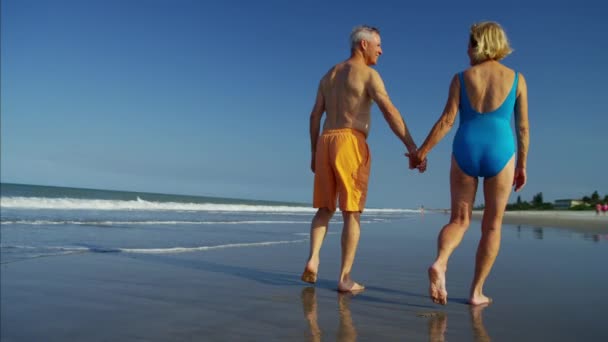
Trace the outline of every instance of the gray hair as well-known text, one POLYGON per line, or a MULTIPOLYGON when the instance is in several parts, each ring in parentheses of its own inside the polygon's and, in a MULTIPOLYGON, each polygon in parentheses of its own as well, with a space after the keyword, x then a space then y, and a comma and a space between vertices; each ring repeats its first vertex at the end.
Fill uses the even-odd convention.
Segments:
POLYGON ((354 28, 351 33, 350 38, 351 45, 351 49, 355 49, 358 44, 361 40, 372 40, 374 33, 378 35, 380 34, 379 28, 374 27, 365 25, 361 25, 354 28))

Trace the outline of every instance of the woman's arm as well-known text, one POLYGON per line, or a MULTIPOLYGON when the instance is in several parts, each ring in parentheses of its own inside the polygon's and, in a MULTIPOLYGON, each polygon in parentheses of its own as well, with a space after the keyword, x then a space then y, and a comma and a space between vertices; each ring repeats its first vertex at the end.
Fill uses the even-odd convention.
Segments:
POLYGON ((429 133, 422 146, 418 150, 416 156, 419 162, 425 160, 427 155, 438 142, 449 132, 453 125, 458 112, 460 97, 460 87, 461 87, 457 73, 452 79, 449 90, 448 99, 442 114, 429 133))
POLYGON ((515 109, 515 121, 517 140, 518 151, 517 152, 517 160, 513 185, 515 186, 515 191, 519 190, 525 185, 527 176, 526 177, 527 158, 529 143, 528 101, 527 96, 527 85, 524 77, 520 72, 515 109))

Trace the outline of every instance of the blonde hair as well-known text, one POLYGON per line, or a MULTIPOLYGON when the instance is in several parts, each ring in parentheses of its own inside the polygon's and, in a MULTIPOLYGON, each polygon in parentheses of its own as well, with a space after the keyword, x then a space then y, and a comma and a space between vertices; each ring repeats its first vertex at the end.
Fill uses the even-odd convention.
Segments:
POLYGON ((481 62, 489 59, 498 61, 504 58, 512 52, 507 36, 502 27, 498 23, 487 21, 473 24, 470 29, 470 45, 473 50, 473 58, 475 62, 481 62))

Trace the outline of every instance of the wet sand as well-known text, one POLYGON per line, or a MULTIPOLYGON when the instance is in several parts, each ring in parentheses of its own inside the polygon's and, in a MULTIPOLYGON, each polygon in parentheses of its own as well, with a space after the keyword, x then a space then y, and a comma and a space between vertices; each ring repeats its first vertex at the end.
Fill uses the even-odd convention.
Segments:
POLYGON ((1 277, 1 341, 109 341, 189 341, 193 340, 216 341, 248 340, 255 341, 352 341, 356 340, 459 341, 531 341, 608 340, 608 332, 604 327, 604 310, 608 305, 604 284, 608 281, 604 263, 608 256, 608 240, 593 241, 575 236, 554 234, 553 230, 546 230, 543 239, 509 225, 505 225, 502 249, 485 289, 496 301, 486 308, 473 308, 465 304, 473 268, 474 252, 480 234, 471 229, 450 261, 448 276, 449 301, 446 306, 434 305, 427 297, 426 268, 434 257, 436 236, 445 220, 445 215, 427 215, 400 221, 364 225, 353 276, 368 287, 365 292, 355 296, 339 294, 335 289, 339 265, 340 235, 328 235, 323 249, 319 280, 314 287, 299 281, 308 249, 307 243, 176 254, 148 255, 120 253, 89 253, 33 259, 0 265, 1 277))
MULTIPOLYGON (((545 227, 545 228, 554 227, 574 229, 591 232, 595 231, 600 232, 608 232, 608 215, 597 215, 591 211, 574 212, 570 211, 506 211, 503 222, 506 224, 521 225, 521 224, 545 227)), ((483 212, 475 210, 473 213, 473 218, 479 220, 481 219, 483 212)))

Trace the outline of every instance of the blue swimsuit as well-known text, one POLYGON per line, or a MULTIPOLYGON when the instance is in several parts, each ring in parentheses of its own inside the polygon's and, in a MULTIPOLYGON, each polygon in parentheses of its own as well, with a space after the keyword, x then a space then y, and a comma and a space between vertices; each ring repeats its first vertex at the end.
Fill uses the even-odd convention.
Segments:
POLYGON ((494 177, 504 168, 515 152, 514 136, 511 127, 511 116, 514 110, 518 80, 518 76, 516 72, 512 88, 504 102, 494 111, 480 114, 471 107, 466 91, 463 74, 459 72, 459 77, 461 90, 460 95, 460 124, 453 142, 453 155, 459 167, 468 175, 474 177, 494 177))

